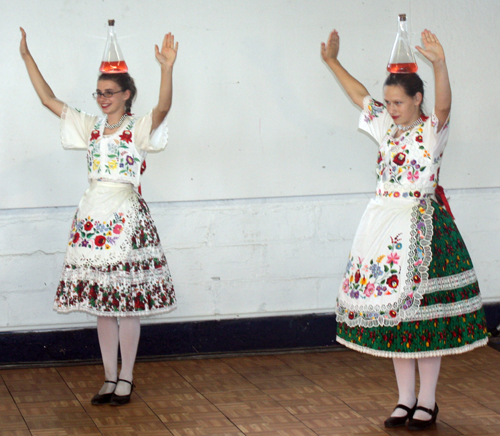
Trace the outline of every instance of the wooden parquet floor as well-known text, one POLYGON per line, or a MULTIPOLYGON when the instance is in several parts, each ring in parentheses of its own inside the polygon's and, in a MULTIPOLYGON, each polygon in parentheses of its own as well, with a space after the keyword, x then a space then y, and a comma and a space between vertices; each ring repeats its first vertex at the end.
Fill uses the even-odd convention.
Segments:
POLYGON ((137 363, 135 373, 135 389, 130 403, 120 407, 90 405, 90 400, 102 384, 102 365, 91 365, 14 369, 0 369, 0 436, 64 436, 68 435, 145 436, 274 435, 295 436, 404 435, 408 434, 453 436, 458 435, 500 435, 500 352, 486 346, 470 353, 444 358, 438 389, 440 412, 436 426, 425 432, 413 433, 403 428, 392 430, 384 429, 383 422, 397 402, 397 390, 391 360, 376 358, 348 350, 181 360, 171 360, 137 363))

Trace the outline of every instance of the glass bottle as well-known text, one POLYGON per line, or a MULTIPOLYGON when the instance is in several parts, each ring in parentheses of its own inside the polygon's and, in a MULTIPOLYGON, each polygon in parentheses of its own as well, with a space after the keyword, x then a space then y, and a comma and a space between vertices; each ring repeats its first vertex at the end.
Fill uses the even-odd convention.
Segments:
POLYGON ((387 69, 391 73, 415 73, 418 69, 413 52, 411 48, 407 27, 406 14, 400 14, 398 17, 398 30, 391 54, 387 69))
POLYGON ((114 28, 115 20, 108 20, 108 35, 100 69, 101 73, 126 73, 128 70, 128 68, 121 51, 117 41, 117 37, 114 28))

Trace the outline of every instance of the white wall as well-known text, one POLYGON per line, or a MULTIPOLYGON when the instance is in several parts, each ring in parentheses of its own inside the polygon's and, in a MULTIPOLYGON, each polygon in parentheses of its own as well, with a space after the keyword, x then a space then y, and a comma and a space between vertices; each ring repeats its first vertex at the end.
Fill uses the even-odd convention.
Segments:
MULTIPOLYGON (((155 203, 150 204, 171 269, 178 298, 178 310, 145 322, 174 322, 195 320, 333 312, 335 299, 356 227, 370 194, 318 196, 218 201, 155 203)), ((95 325, 95 318, 81 314, 60 315, 50 310, 59 278, 69 226, 74 212, 72 208, 38 208, 4 211, 0 213, 0 275, 2 279, 0 298, 0 331, 65 328, 95 325)), ((497 253, 500 222, 492 218, 493 213, 500 210, 500 189, 495 189, 449 191, 451 206, 473 259, 485 302, 499 301, 500 259, 497 253)))
MULTIPOLYGON (((57 119, 39 105, 18 53, 19 25, 26 27, 31 49, 57 95, 70 104, 92 112, 95 104, 90 97, 104 44, 106 19, 116 18, 119 39, 140 91, 135 111, 140 115, 155 103, 159 74, 152 48, 166 31, 173 31, 181 44, 175 75, 175 102, 169 118, 170 142, 166 152, 149 158, 143 187, 167 253, 179 300, 179 310, 147 322, 157 322, 331 312, 356 226, 375 185, 373 171, 376 148, 371 140, 356 130, 358 111, 349 102, 319 58, 319 44, 333 27, 338 27, 342 40, 341 55, 347 67, 379 98, 398 13, 408 12, 414 44, 422 27, 435 30, 446 48, 454 95, 452 130, 441 179, 475 263, 485 301, 499 302, 499 226, 496 219, 500 212, 499 136, 496 131, 496 107, 500 91, 495 73, 500 70, 500 58, 494 55, 500 39, 496 27, 500 4, 497 0, 380 0, 376 1, 346 0, 181 0, 136 2, 131 0, 58 0, 3 2, 0 17, 2 32, 0 66, 3 75, 0 84, 0 159, 3 179, 0 202, 0 332, 93 326, 96 320, 81 314, 62 316, 51 311, 73 210, 86 186, 84 154, 64 152, 60 147, 57 119)), ((432 76, 429 66, 419 58, 420 72, 428 84, 428 107, 432 106, 432 76)))
MULTIPOLYGON (((496 132, 496 103, 500 98, 496 74, 500 69, 500 57, 494 55, 500 42, 500 35, 496 28, 500 9, 499 0, 172 0, 69 0, 18 0, 14 3, 3 0, 0 17, 1 39, 0 124, 1 140, 0 157, 6 188, 0 198, 0 208, 67 206, 75 204, 87 181, 81 153, 61 152, 57 118, 40 106, 17 50, 20 37, 18 26, 25 26, 31 51, 58 98, 91 113, 97 110, 92 94, 105 43, 107 18, 115 18, 117 33, 131 71, 138 84, 139 95, 134 112, 142 115, 156 103, 160 73, 152 48, 168 30, 173 32, 181 44, 174 74, 175 90, 174 105, 169 118, 171 129, 169 152, 149 158, 145 185, 152 201, 181 201, 370 192, 373 188, 373 142, 356 131, 358 111, 346 98, 320 58, 319 47, 334 26, 341 34, 341 59, 348 69, 377 97, 381 98, 385 69, 396 32, 396 16, 402 12, 408 13, 413 44, 420 43, 420 32, 425 26, 435 31, 446 48, 454 94, 453 125, 449 141, 454 145, 443 170, 448 188, 500 187, 500 173, 496 168, 499 138, 496 132), (479 146, 487 158, 470 159, 479 146), (456 171, 467 166, 470 171, 456 171)), ((428 63, 418 54, 419 72, 428 83, 427 107, 433 107, 432 71, 428 63)))

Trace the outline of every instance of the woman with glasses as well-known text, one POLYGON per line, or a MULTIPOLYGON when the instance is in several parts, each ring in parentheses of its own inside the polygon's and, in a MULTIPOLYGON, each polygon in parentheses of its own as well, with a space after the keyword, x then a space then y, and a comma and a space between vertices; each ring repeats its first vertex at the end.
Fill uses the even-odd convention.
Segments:
POLYGON ((136 90, 133 79, 128 73, 99 75, 95 96, 103 116, 94 116, 70 107, 58 99, 44 79, 28 49, 25 31, 21 28, 22 37, 20 51, 32 83, 43 105, 61 118, 61 138, 64 149, 86 150, 89 186, 80 202, 72 224, 64 265, 53 308, 60 313, 79 311, 97 316, 97 330, 104 365, 105 383, 91 401, 95 405, 107 404, 118 405, 128 403, 133 389, 133 371, 140 334, 140 316, 155 315, 171 311, 176 305, 175 295, 169 270, 156 229, 147 206, 140 193, 141 168, 148 152, 158 152, 166 148, 167 138, 166 117, 170 109, 172 100, 172 73, 178 47, 172 34, 165 35, 161 49, 155 45, 156 56, 161 68, 161 79, 158 105, 147 115, 137 118, 130 113, 136 90), (118 347, 121 355, 121 368, 118 374, 118 347))

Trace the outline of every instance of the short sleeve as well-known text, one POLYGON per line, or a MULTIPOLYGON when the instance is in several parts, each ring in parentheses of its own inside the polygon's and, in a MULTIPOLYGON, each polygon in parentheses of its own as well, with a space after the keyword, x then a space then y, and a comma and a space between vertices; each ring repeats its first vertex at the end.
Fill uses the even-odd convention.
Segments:
POLYGON ((148 114, 138 119, 135 125, 136 136, 135 137, 135 144, 137 149, 150 153, 153 152, 159 152, 165 149, 168 141, 168 136, 167 117, 165 117, 160 125, 155 130, 151 132, 152 122, 152 110, 148 114))
POLYGON ((448 116, 444 124, 439 132, 437 131, 439 123, 439 121, 434 109, 431 116, 431 125, 432 133, 435 137, 435 146, 433 152, 436 156, 440 155, 444 152, 448 139, 449 135, 450 113, 448 116))
POLYGON ((389 114, 384 104, 375 100, 371 96, 367 95, 363 101, 363 109, 359 121, 358 127, 369 134, 378 142, 379 144, 386 134, 390 126, 393 122, 392 118, 389 114))
POLYGON ((64 149, 87 149, 89 136, 95 125, 98 119, 98 117, 80 111, 65 105, 61 117, 61 122, 60 126, 61 130, 61 141, 64 149))

